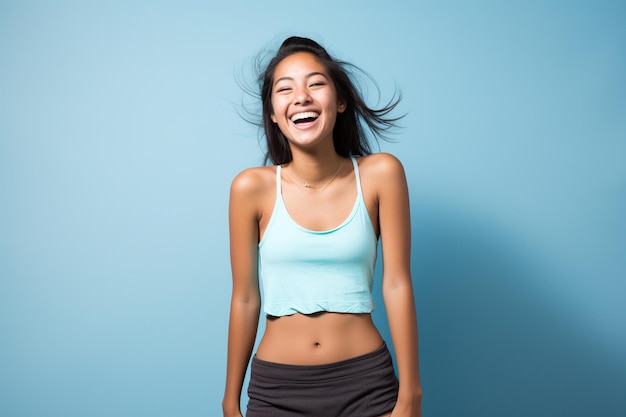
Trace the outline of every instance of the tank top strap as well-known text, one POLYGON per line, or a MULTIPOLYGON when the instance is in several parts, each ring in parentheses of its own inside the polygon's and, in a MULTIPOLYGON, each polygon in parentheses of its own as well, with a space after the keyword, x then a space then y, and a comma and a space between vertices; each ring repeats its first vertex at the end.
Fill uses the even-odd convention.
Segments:
POLYGON ((277 200, 279 196, 281 196, 282 191, 281 188, 281 170, 282 166, 280 164, 276 166, 276 186, 277 200))
POLYGON ((357 161, 355 157, 351 156, 350 158, 351 158, 353 164, 357 189, 357 194, 360 198, 362 195, 362 190, 361 186, 360 175, 357 161))

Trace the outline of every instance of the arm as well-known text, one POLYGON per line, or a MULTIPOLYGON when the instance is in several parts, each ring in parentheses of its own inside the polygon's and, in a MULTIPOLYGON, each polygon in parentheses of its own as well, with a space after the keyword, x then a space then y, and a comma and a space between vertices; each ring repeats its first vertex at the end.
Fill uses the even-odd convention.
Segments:
POLYGON ((260 308, 260 296, 257 269, 258 221, 258 211, 254 196, 258 187, 254 176, 245 171, 235 178, 231 186, 229 208, 230 252, 233 288, 231 300, 228 339, 227 367, 225 391, 222 405, 224 417, 230 417, 241 416, 240 403, 243 382, 256 337, 260 308))
POLYGON ((408 190, 404 170, 400 162, 393 156, 386 154, 379 154, 380 160, 376 168, 380 185, 378 189, 379 220, 383 262, 383 293, 396 360, 400 385, 397 404, 391 416, 421 417, 421 401, 422 393, 419 372, 417 323, 410 269, 411 228, 408 190))

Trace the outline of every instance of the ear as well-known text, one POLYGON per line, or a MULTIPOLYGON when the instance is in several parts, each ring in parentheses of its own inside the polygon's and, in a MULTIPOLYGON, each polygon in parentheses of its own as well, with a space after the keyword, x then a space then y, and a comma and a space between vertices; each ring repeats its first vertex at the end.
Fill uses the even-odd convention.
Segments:
POLYGON ((277 123, 276 118, 274 112, 272 112, 271 115, 271 119, 273 123, 277 123))
POLYGON ((343 113, 346 109, 347 105, 345 100, 344 99, 340 99, 338 100, 337 111, 339 113, 343 113))

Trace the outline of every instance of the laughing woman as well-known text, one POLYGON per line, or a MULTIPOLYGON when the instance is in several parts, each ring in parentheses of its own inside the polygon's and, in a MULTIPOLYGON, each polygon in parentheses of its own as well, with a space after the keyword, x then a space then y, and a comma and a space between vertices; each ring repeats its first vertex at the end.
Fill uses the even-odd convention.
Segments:
POLYGON ((260 77, 263 124, 267 141, 267 158, 274 165, 245 169, 232 181, 229 209, 230 243, 233 290, 231 299, 226 386, 222 405, 224 417, 241 417, 240 403, 243 381, 254 347, 261 305, 260 284, 263 288, 263 304, 266 328, 252 361, 246 417, 421 417, 421 386, 419 377, 417 324, 410 270, 410 220, 408 191, 403 167, 392 154, 371 152, 365 130, 380 135, 398 119, 387 117, 399 101, 380 109, 368 108, 345 69, 348 64, 333 59, 321 45, 307 38, 291 37, 285 40, 260 77), (397 376, 388 347, 370 317, 374 307, 371 294, 379 238, 382 251, 382 289, 397 366, 397 376))

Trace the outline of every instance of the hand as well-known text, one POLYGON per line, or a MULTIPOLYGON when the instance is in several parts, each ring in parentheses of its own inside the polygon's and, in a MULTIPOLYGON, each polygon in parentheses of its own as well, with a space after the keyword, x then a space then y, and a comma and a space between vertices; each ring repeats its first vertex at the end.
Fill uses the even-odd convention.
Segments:
POLYGON ((421 402, 421 398, 410 402, 402 402, 398 401, 389 417, 422 417, 421 402))
POLYGON ((242 413, 239 411, 238 411, 234 413, 230 413, 224 412, 223 417, 243 417, 242 413))
POLYGON ((239 404, 230 405, 226 403, 223 403, 222 407, 223 411, 223 417, 243 417, 243 416, 238 405, 239 404))
POLYGON ((396 407, 395 407, 389 417, 422 417, 422 413, 420 408, 419 408, 415 410, 405 410, 407 409, 400 410, 396 407))

